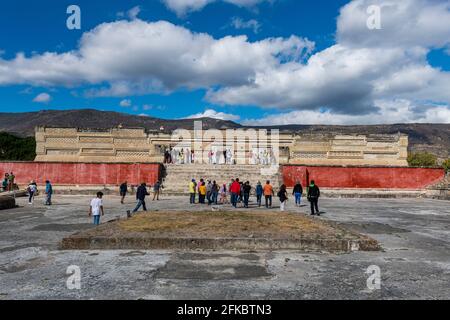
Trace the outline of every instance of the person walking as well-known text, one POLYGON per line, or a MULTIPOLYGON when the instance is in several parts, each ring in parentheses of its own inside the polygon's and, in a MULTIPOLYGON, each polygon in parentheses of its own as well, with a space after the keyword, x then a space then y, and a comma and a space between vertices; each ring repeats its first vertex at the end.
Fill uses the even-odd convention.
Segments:
POLYGON ((274 191, 272 186, 270 183, 270 181, 267 181, 266 184, 263 189, 264 194, 265 198, 265 204, 266 208, 272 208, 272 199, 274 195, 274 191))
POLYGON ((293 194, 295 197, 295 202, 296 206, 300 207, 301 205, 301 200, 303 192, 303 188, 300 182, 298 181, 293 190, 293 194))
POLYGON ((262 196, 264 192, 262 185, 260 181, 258 181, 256 188, 256 194, 258 207, 261 207, 262 197, 262 196))
POLYGON ((190 204, 195 204, 196 195, 196 191, 197 185, 195 178, 194 180, 193 178, 189 184, 190 202, 190 204))
POLYGON ((199 188, 199 203, 201 204, 205 204, 205 201, 207 190, 205 182, 202 182, 199 188))
POLYGON ((285 207, 288 200, 287 194, 287 190, 286 185, 283 184, 280 188, 279 193, 278 191, 278 195, 280 202, 280 209, 281 211, 285 211, 285 207))
POLYGON ((249 181, 247 181, 243 186, 243 198, 244 206, 245 208, 249 208, 249 202, 250 194, 252 187, 249 181))
POLYGON ((234 179, 233 181, 230 188, 231 196, 231 202, 234 208, 237 208, 237 203, 241 188, 240 185, 238 177, 235 181, 234 179))
POLYGON ((100 223, 100 216, 104 216, 104 210, 102 196, 103 198, 103 193, 101 192, 97 192, 96 198, 92 199, 90 203, 89 216, 89 217, 93 216, 94 220, 93 221, 94 225, 98 226, 100 223))
POLYGON ((124 204, 124 202, 127 192, 128 188, 127 183, 127 181, 124 182, 120 185, 119 190, 121 198, 121 204, 124 204))
POLYGON ((162 185, 161 187, 161 182, 158 180, 153 187, 153 191, 154 193, 153 197, 153 201, 155 201, 155 197, 158 202, 159 200, 159 198, 161 189, 162 185))
POLYGON ((147 190, 147 188, 146 183, 142 183, 138 188, 136 194, 137 205, 133 211, 133 213, 136 213, 142 205, 143 209, 143 211, 147 211, 147 209, 145 201, 145 197, 149 195, 150 195, 147 190))
POLYGON ((320 190, 318 186, 316 185, 314 180, 312 180, 310 185, 308 189, 307 198, 311 205, 311 215, 315 215, 316 213, 319 217, 320 215, 320 214, 318 206, 318 201, 320 197, 320 190))
POLYGON ((30 205, 33 204, 35 195, 36 195, 37 191, 37 185, 34 181, 30 181, 30 185, 29 183, 27 190, 29 195, 29 203, 30 205))
POLYGON ((52 205, 52 203, 51 201, 53 192, 52 185, 49 180, 46 180, 46 185, 45 190, 46 198, 45 205, 52 205))

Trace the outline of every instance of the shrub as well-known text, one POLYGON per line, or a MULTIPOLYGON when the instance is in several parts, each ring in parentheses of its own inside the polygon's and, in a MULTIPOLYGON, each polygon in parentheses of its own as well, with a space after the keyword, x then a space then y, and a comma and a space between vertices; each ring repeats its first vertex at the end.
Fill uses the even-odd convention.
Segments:
POLYGON ((414 153, 409 155, 408 158, 408 164, 413 167, 432 167, 437 166, 437 157, 434 155, 430 153, 424 152, 420 152, 422 153, 414 153))
POLYGON ((444 161, 442 165, 446 172, 447 173, 449 173, 450 171, 450 159, 448 159, 444 161))
POLYGON ((0 132, 0 160, 5 161, 34 161, 36 154, 36 143, 34 137, 29 137, 23 138, 15 136, 5 132, 0 132))

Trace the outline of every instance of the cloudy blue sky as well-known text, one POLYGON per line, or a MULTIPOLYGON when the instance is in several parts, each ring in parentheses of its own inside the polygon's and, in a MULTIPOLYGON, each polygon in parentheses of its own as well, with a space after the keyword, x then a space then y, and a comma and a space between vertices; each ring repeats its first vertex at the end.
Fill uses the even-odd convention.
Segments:
POLYGON ((47 0, 35 1, 14 0, 0 5, 0 112, 19 112, 55 109, 93 108, 166 118, 176 118, 208 116, 254 124, 364 124, 414 122, 450 123, 450 0, 314 0, 206 0, 84 1, 47 0), (68 5, 77 4, 81 10, 81 30, 69 30, 66 25, 68 5), (380 29, 368 28, 367 21, 373 21, 373 5, 380 7, 380 29))

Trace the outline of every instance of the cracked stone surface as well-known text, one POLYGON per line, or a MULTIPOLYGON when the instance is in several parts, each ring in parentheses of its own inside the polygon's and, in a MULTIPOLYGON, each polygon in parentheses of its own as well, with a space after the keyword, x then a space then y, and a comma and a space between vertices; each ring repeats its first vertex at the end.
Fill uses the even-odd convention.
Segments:
MULTIPOLYGON (((320 204, 324 219, 338 222, 349 228, 378 240, 384 249, 380 252, 356 252, 349 254, 312 253, 293 251, 184 251, 131 250, 101 251, 90 250, 68 251, 57 250, 60 239, 77 231, 93 228, 87 214, 90 196, 56 196, 52 207, 44 207, 42 197, 37 198, 34 205, 28 205, 26 198, 17 198, 19 208, 0 210, 0 299, 262 299, 450 299, 450 202, 422 199, 322 199, 320 204), (381 269, 381 290, 368 290, 366 269, 373 264, 381 269), (66 283, 70 276, 67 272, 68 266, 79 266, 81 274, 81 290, 68 290, 66 283)), ((158 202, 148 202, 149 210, 212 210, 207 207, 189 206, 187 198, 171 197, 158 202)), ((126 210, 134 207, 134 201, 130 197, 122 207, 118 197, 105 196, 106 215, 102 222, 126 216, 126 210)), ((290 202, 287 210, 307 215, 308 207, 295 208, 290 202)))

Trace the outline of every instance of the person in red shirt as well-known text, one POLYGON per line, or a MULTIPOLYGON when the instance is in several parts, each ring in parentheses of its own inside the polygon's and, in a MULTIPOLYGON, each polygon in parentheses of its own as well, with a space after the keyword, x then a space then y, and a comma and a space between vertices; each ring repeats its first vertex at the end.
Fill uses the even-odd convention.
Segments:
POLYGON ((234 208, 235 207, 236 209, 237 205, 237 200, 240 193, 241 188, 240 186, 239 179, 235 179, 237 180, 234 180, 230 187, 231 197, 231 202, 234 208))

